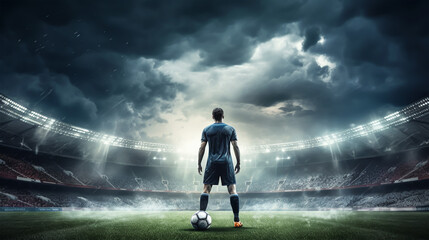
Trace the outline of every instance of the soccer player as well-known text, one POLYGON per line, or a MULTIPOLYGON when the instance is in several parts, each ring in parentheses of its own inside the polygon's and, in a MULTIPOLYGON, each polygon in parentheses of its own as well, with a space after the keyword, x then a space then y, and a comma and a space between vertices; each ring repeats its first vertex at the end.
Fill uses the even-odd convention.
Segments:
POLYGON ((215 122, 203 129, 201 140, 201 145, 199 149, 198 162, 198 173, 202 175, 202 168, 201 164, 207 143, 209 144, 209 152, 203 180, 204 186, 204 190, 200 197, 200 210, 206 211, 208 203, 209 195, 211 191, 212 185, 218 185, 220 177, 223 186, 227 186, 230 197, 230 201, 234 216, 234 227, 241 227, 244 225, 240 222, 239 215, 239 197, 236 191, 236 183, 235 174, 238 174, 240 170, 240 153, 237 141, 236 133, 234 128, 222 122, 224 115, 222 108, 215 108, 212 113, 212 117, 215 122), (230 143, 232 143, 237 162, 234 169, 234 167, 230 151, 230 143))

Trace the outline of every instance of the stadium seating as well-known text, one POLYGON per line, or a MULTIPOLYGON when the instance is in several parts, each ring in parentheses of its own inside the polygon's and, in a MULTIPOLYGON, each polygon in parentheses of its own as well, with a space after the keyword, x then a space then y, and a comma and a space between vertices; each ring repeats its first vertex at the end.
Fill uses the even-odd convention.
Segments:
MULTIPOLYGON (((200 192, 202 187, 201 178, 194 168, 190 169, 184 168, 179 170, 171 167, 149 167, 122 165, 110 162, 101 164, 94 162, 42 154, 37 155, 31 152, 16 150, 5 150, 0 155, 0 178, 9 179, 25 179, 37 182, 68 186, 72 189, 84 188, 122 190, 129 192, 152 191, 175 192, 200 192)), ((429 178, 429 160, 424 157, 403 157, 404 153, 388 156, 378 156, 370 158, 341 161, 335 164, 330 161, 277 168, 243 168, 241 173, 237 176, 237 188, 239 192, 293 192, 345 189, 360 187, 368 187, 385 184, 391 184, 409 179, 414 180, 429 178)), ((59 194, 52 190, 42 190, 23 189, 7 186, 0 186, 0 207, 28 206, 47 207, 65 206, 70 207, 106 207, 110 206, 137 207, 142 206, 147 207, 166 208, 170 209, 164 199, 154 197, 150 198, 139 196, 121 196, 101 194, 82 194, 75 190, 70 191, 59 194)), ((361 206, 359 207, 390 206, 400 207, 428 203, 428 191, 414 190, 407 192, 373 193, 360 196, 349 195, 345 196, 330 196, 301 198, 271 199, 271 206, 278 208, 348 207, 361 206)), ((247 199, 244 207, 250 209, 260 209, 258 198, 247 199)), ((173 208, 182 209, 188 204, 195 204, 183 199, 174 200, 173 208)), ((212 200, 211 205, 224 206, 223 200, 212 200)), ((227 192, 223 187, 213 187, 213 192, 227 192)))
MULTIPOLYGON (((193 168, 187 176, 180 175, 181 171, 175 171, 160 168, 155 171, 149 167, 143 167, 127 166, 111 163, 104 164, 104 168, 93 162, 76 160, 76 159, 66 161, 62 159, 57 161, 50 156, 45 158, 29 153, 16 153, 8 155, 0 153, 0 177, 16 179, 17 177, 26 178, 52 183, 77 186, 100 188, 138 190, 179 191, 199 191, 202 187, 194 185, 194 180, 198 177, 193 168)), ((372 158, 374 159, 355 160, 342 163, 337 167, 333 167, 330 162, 281 168, 274 174, 255 173, 255 169, 243 169, 243 173, 238 176, 237 189, 242 192, 257 192, 320 189, 331 189, 387 183, 410 178, 419 178, 423 179, 429 177, 429 164, 427 159, 394 159, 372 158), (250 183, 246 186, 245 181, 250 183)))

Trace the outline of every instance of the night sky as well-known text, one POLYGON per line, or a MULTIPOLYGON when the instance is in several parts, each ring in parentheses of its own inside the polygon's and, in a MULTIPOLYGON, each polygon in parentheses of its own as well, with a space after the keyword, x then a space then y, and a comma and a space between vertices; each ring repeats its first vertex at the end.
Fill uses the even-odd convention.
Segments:
POLYGON ((222 107, 225 111, 225 122, 235 127, 240 141, 245 145, 283 142, 313 137, 363 124, 388 114, 429 95, 429 1, 351 1, 266 1, 159 1, 34 1, 0 0, 0 92, 23 105, 43 114, 77 126, 137 140, 194 146, 199 143, 202 129, 211 123, 211 112, 214 107, 222 107))

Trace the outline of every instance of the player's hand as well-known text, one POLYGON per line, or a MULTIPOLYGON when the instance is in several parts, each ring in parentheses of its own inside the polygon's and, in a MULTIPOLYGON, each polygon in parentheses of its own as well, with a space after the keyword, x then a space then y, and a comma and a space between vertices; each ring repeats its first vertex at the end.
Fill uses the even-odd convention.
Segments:
POLYGON ((199 175, 202 175, 202 167, 200 164, 198 167, 198 171, 199 175))
POLYGON ((240 164, 237 164, 235 167, 235 174, 238 174, 240 171, 240 164))

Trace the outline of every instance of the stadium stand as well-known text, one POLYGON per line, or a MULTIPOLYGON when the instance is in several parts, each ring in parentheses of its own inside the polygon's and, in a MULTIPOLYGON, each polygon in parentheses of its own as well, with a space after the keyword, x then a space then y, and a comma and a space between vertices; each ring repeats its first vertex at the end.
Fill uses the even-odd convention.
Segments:
MULTIPOLYGON (((157 209, 189 209, 197 202, 182 196, 170 203, 171 196, 143 195, 139 194, 159 192, 167 194, 184 193, 199 193, 201 186, 195 185, 196 174, 195 169, 183 169, 179 172, 176 168, 166 167, 132 166, 107 162, 101 168, 99 163, 25 151, 18 149, 2 147, 0 158, 0 178, 4 179, 0 184, 0 207, 62 207, 95 208, 129 207, 147 209, 151 206, 157 209), (27 182, 34 185, 22 187, 10 182, 27 182), (63 186, 64 190, 58 191, 58 186, 63 186)), ((239 176, 237 188, 241 194, 256 194, 255 197, 245 197, 243 209, 252 210, 339 208, 392 207, 408 207, 429 204, 429 190, 422 188, 412 189, 414 182, 428 184, 429 179, 428 148, 422 148, 403 152, 369 158, 345 160, 334 164, 330 161, 276 168, 246 168, 239 176), (371 191, 372 187, 392 185, 399 182, 408 182, 409 187, 399 191, 375 192, 371 191), (339 195, 335 192, 350 189, 362 189, 366 189, 364 193, 339 195), (276 193, 305 193, 298 196, 275 196, 276 193), (268 198, 262 194, 271 194, 268 198)), ((229 204, 215 198, 211 203, 213 209, 224 209, 229 204)), ((214 187, 214 193, 227 191, 220 187, 214 187)))
MULTIPOLYGON (((51 183, 85 187, 115 189, 173 191, 195 191, 194 181, 191 177, 195 176, 195 171, 187 176, 179 176, 172 168, 160 167, 140 167, 109 163, 104 164, 104 169, 100 169, 97 163, 73 159, 59 158, 58 162, 48 155, 36 155, 31 152, 8 149, 9 155, 0 154, 0 176, 5 178, 20 179, 24 178, 45 183, 51 183)), ((301 190, 312 190, 343 188, 390 183, 407 179, 424 179, 429 177, 429 166, 428 161, 425 157, 409 159, 405 157, 408 153, 393 154, 388 159, 384 156, 365 159, 342 161, 338 167, 334 167, 331 162, 328 162, 271 169, 276 171, 275 175, 270 172, 270 168, 263 169, 264 173, 257 173, 258 169, 252 168, 248 170, 244 169, 238 184, 239 191, 258 192, 301 190), (249 186, 245 186, 245 181, 251 179, 249 186), (245 177, 250 179, 241 179, 245 177)))

